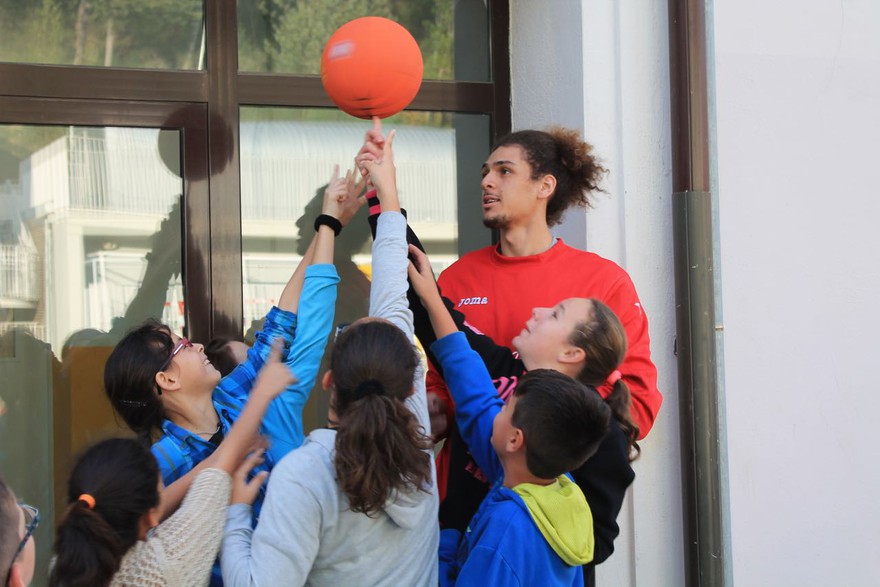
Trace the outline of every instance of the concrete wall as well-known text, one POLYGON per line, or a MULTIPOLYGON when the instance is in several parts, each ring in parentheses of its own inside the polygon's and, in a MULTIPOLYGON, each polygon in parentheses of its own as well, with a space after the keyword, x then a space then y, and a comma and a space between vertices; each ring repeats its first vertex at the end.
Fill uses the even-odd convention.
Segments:
POLYGON ((602 0, 554 0, 542 2, 511 0, 511 42, 513 129, 538 128, 557 123, 582 129, 612 172, 605 186, 609 195, 599 195, 595 211, 570 213, 558 233, 575 246, 586 247, 621 264, 632 276, 651 322, 652 354, 660 373, 660 388, 666 397, 657 422, 643 445, 642 457, 635 465, 637 477, 621 516, 623 529, 614 556, 598 568, 599 585, 640 585, 679 587, 684 584, 677 384, 673 344, 675 326, 672 259, 667 26, 665 2, 609 2, 602 0))
POLYGON ((880 471, 875 453, 874 417, 880 410, 880 385, 870 370, 876 359, 880 317, 874 309, 880 287, 880 163, 880 4, 873 0, 786 2, 779 0, 720 0, 715 3, 718 192, 725 332, 724 353, 727 405, 733 568, 736 585, 880 585, 875 534, 880 524, 880 471))

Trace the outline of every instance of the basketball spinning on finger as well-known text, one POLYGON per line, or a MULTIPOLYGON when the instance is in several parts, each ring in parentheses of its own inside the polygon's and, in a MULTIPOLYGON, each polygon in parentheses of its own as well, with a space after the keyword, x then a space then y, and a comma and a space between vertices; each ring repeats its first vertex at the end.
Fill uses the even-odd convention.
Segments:
POLYGON ((321 79, 326 92, 337 107, 355 117, 366 119, 376 116, 386 118, 398 113, 408 106, 415 97, 421 85, 423 73, 423 62, 421 52, 413 36, 401 25, 388 19, 379 17, 363 17, 348 22, 335 31, 325 45, 321 62, 321 79))

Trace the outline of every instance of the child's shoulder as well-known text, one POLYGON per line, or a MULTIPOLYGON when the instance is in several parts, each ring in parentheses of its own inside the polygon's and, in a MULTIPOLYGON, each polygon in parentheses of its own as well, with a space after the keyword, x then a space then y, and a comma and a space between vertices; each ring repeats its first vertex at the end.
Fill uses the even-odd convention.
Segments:
POLYGON ((280 460, 273 470, 269 480, 287 478, 294 482, 305 485, 331 486, 335 484, 334 456, 335 452, 335 431, 327 429, 318 429, 311 432, 301 446, 291 451, 280 460))
POLYGON ((469 530, 473 533, 473 537, 480 546, 499 545, 507 541, 519 542, 524 535, 531 535, 537 530, 527 507, 521 498, 512 490, 502 487, 497 487, 487 495, 478 513, 472 520, 469 530))

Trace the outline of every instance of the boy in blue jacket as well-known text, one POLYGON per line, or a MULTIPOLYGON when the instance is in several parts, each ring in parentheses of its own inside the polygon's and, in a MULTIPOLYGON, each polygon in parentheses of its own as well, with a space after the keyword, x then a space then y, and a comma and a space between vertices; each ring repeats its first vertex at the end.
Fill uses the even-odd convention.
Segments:
POLYGON ((493 487, 470 522, 464 535, 453 529, 442 530, 440 548, 440 585, 469 586, 583 585, 582 565, 591 561, 593 556, 592 516, 584 494, 567 473, 583 464, 595 451, 609 427, 610 410, 598 393, 560 372, 536 368, 521 379, 507 405, 503 403, 480 356, 471 349, 464 334, 457 327, 442 301, 426 257, 411 248, 418 265, 410 265, 410 281, 429 315, 438 340, 430 347, 440 364, 456 405, 456 421, 474 459, 493 487))

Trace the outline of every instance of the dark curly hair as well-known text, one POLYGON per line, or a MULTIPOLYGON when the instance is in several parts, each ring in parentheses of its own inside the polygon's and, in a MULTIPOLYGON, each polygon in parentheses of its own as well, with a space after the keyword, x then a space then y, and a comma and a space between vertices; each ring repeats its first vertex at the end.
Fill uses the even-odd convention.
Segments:
POLYGON ((598 185, 608 172, 593 153, 593 147, 582 139, 579 131, 556 126, 543 131, 535 130, 518 131, 507 135, 498 141, 493 150, 505 146, 517 146, 521 147, 532 170, 532 180, 548 174, 556 178, 556 188, 547 205, 546 218, 549 227, 560 223, 563 213, 570 207, 576 205, 588 208, 592 207, 592 191, 604 191, 598 185))

